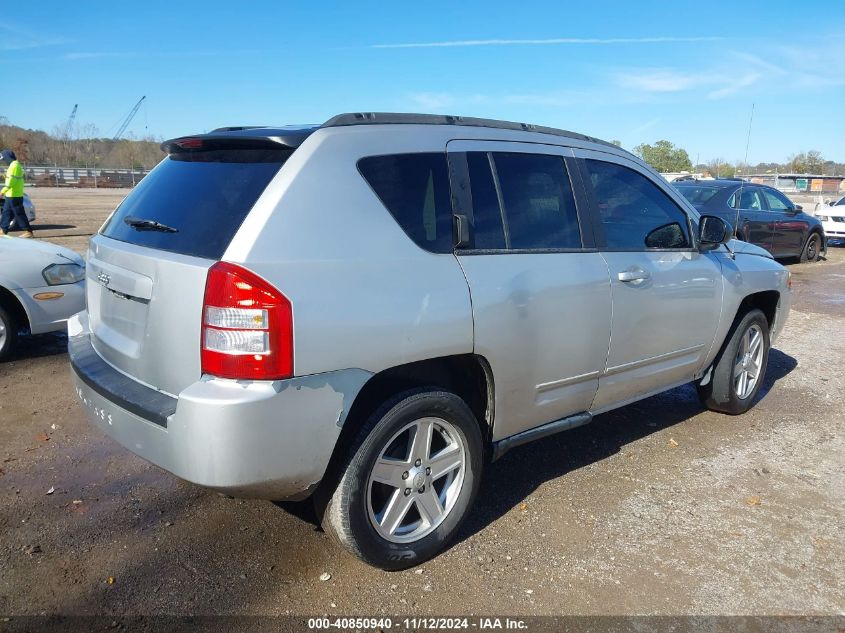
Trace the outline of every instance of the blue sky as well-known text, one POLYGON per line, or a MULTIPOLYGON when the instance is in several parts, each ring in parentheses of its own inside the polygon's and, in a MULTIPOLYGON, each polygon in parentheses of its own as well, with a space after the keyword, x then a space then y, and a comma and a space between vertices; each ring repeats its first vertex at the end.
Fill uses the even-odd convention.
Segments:
POLYGON ((5 3, 0 21, 0 70, 4 77, 0 115, 21 126, 51 130, 66 119, 75 103, 79 103, 78 124, 94 124, 103 135, 111 135, 142 94, 148 99, 128 130, 136 136, 169 137, 225 125, 318 122, 344 111, 421 111, 508 119, 564 128, 622 142, 625 148, 665 138, 686 149, 693 160, 744 158, 750 109, 755 104, 748 161, 783 161, 792 153, 817 148, 826 158, 845 162, 845 2, 635 2, 370 2, 316 3, 184 1, 134 3, 58 2, 5 3))

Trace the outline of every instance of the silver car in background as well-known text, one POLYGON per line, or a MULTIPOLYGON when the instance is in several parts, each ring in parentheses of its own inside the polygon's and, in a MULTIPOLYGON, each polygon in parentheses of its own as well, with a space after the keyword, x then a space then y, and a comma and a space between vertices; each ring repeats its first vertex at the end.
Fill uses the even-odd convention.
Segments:
POLYGON ((38 240, 16 238, 11 236, 0 236, 0 361, 13 354, 20 332, 35 334, 65 330, 67 318, 85 308, 84 284, 85 262, 79 255, 63 247, 38 240))
POLYGON ((438 115, 342 114, 317 127, 226 128, 164 142, 168 156, 130 193, 89 244, 87 308, 69 322, 69 348, 78 396, 93 422, 127 448, 184 479, 228 493, 272 499, 313 498, 326 531, 347 549, 374 566, 396 570, 420 563, 444 549, 470 510, 485 465, 517 445, 587 423, 596 415, 682 384, 695 381, 705 407, 736 415, 750 408, 763 383, 770 344, 782 328, 792 303, 788 272, 761 248, 730 241, 731 228, 720 217, 702 216, 649 166, 619 147, 580 134, 514 123, 438 115))

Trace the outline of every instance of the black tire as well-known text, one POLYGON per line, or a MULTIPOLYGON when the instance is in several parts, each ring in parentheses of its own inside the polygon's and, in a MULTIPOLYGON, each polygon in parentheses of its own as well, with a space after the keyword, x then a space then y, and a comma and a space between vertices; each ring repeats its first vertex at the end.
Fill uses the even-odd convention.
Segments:
MULTIPOLYGON (((336 487, 329 494, 325 509, 321 512, 318 503, 318 515, 322 513, 322 524, 325 531, 347 550, 368 564, 384 570, 401 570, 420 564, 443 551, 454 537, 473 503, 477 493, 483 466, 483 441, 478 422, 466 403, 453 393, 430 387, 402 393, 387 402, 372 414, 358 434, 349 452, 336 487), (378 532, 370 517, 371 500, 370 475, 383 452, 403 441, 402 431, 406 426, 425 418, 436 418, 446 422, 457 436, 463 448, 462 482, 436 528, 414 541, 401 543, 392 542, 378 532)), ((406 517, 419 510, 419 529, 426 529, 419 505, 414 501, 406 517)), ((401 501, 402 493, 409 499, 408 491, 395 488, 396 500, 401 501)), ((429 482, 429 494, 436 490, 436 482, 429 482)), ((408 459, 414 459, 409 447, 413 440, 409 439, 408 459)))
POLYGON ((808 237, 800 256, 800 262, 817 262, 821 256, 822 242, 822 236, 817 232, 813 230, 808 237))
POLYGON ((18 326, 10 313, 2 306, 0 306, 0 360, 3 360, 10 356, 16 346, 17 338, 18 326))
POLYGON ((716 359, 709 382, 705 385, 698 385, 698 391, 702 404, 711 410, 738 416, 750 409, 765 379, 770 344, 768 320, 760 309, 753 309, 737 319, 732 326, 726 343, 716 359), (737 391, 738 366, 740 347, 748 333, 755 326, 762 336, 762 356, 753 389, 742 398, 737 391))

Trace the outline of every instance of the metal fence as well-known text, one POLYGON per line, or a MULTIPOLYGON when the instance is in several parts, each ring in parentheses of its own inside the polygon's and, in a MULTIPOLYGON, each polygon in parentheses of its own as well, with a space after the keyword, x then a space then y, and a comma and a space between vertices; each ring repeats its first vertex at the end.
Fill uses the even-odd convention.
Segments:
POLYGON ((765 184, 776 188, 786 193, 827 194, 835 195, 845 193, 845 177, 801 174, 755 174, 751 175, 742 175, 743 179, 759 184, 765 184))
POLYGON ((119 188, 134 187, 150 170, 95 168, 63 167, 55 166, 25 166, 26 185, 30 186, 51 187, 106 188, 119 188))

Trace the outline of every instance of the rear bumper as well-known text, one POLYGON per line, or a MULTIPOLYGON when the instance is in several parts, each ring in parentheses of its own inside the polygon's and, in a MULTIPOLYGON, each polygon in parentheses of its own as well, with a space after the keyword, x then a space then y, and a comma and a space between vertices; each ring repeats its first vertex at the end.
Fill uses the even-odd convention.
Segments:
POLYGON ((308 496, 322 478, 351 404, 371 374, 359 369, 344 370, 274 382, 233 381, 204 377, 173 397, 136 382, 107 364, 92 346, 87 326, 86 312, 82 312, 69 320, 69 353, 76 391, 91 421, 118 442, 141 457, 188 481, 239 496, 273 499, 300 499, 308 496))

